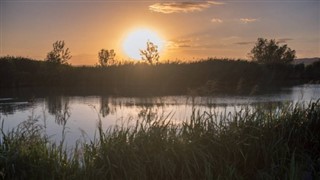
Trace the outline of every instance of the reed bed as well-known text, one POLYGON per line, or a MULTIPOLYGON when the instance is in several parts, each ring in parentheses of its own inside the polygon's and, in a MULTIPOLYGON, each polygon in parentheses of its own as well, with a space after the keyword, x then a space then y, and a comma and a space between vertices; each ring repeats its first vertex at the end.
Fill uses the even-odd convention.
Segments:
POLYGON ((1 130, 0 155, 0 178, 5 179, 309 179, 320 179, 320 101, 307 104, 289 104, 279 107, 244 109, 233 114, 201 113, 195 110, 189 119, 180 123, 176 123, 170 120, 169 116, 155 116, 148 113, 136 121, 134 126, 117 126, 106 130, 102 129, 101 121, 98 122, 96 137, 90 141, 78 142, 72 149, 65 147, 63 143, 57 144, 51 142, 38 118, 31 117, 16 128, 8 132, 1 130))

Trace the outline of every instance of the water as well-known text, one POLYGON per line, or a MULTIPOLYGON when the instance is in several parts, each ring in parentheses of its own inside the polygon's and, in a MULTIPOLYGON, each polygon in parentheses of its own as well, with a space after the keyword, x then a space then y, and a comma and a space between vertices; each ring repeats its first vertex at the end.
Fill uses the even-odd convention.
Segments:
POLYGON ((31 117, 38 120, 38 123, 43 125, 46 133, 50 136, 51 141, 59 143, 62 139, 62 131, 64 127, 67 133, 65 141, 67 145, 73 145, 78 139, 87 140, 94 138, 97 128, 97 124, 100 118, 104 129, 111 128, 115 126, 133 124, 139 117, 148 112, 155 116, 167 116, 173 121, 178 123, 190 118, 193 109, 197 109, 201 112, 205 111, 209 112, 226 113, 233 113, 245 107, 254 107, 257 105, 264 105, 303 102, 308 102, 320 99, 320 85, 302 85, 289 88, 285 88, 280 91, 267 94, 251 96, 225 96, 203 97, 171 96, 146 98, 130 97, 91 96, 69 96, 49 95, 33 96, 33 98, 21 96, 10 95, 6 94, 5 97, 0 96, 0 117, 3 122, 3 129, 7 131, 18 126, 18 124, 31 117))

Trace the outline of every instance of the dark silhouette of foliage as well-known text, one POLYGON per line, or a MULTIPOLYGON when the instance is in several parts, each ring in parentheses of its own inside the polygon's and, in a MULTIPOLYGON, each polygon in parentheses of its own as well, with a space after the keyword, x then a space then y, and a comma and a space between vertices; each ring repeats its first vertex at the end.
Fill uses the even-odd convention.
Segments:
POLYGON ((98 54, 99 60, 99 62, 100 66, 104 67, 109 65, 114 64, 114 59, 116 55, 113 49, 109 50, 103 49, 101 49, 98 54))
POLYGON ((269 40, 261 38, 258 38, 258 39, 254 47, 251 51, 251 59, 260 63, 267 64, 280 63, 284 64, 292 62, 295 57, 295 50, 291 50, 286 44, 281 46, 280 44, 273 39, 269 40))
POLYGON ((57 42, 53 43, 53 50, 48 53, 46 59, 49 62, 60 64, 67 64, 67 61, 71 59, 72 56, 70 54, 69 48, 66 48, 65 50, 65 42, 63 41, 55 41, 57 42))
POLYGON ((63 88, 63 94, 70 93, 88 95, 105 94, 124 95, 128 96, 165 95, 181 95, 186 94, 197 95, 234 94, 252 94, 275 89, 285 86, 311 82, 320 82, 320 62, 308 66, 287 64, 262 64, 255 62, 251 62, 240 60, 216 59, 210 59, 197 62, 181 63, 174 62, 160 63, 153 65, 144 63, 113 65, 101 68, 86 66, 75 66, 37 61, 31 59, 19 57, 0 57, 0 90, 4 88, 34 88, 43 87, 51 91, 59 92, 59 88, 63 88))
POLYGON ((147 43, 147 49, 145 50, 140 50, 140 55, 141 53, 142 60, 146 60, 151 64, 157 63, 159 60, 159 56, 160 58, 158 51, 158 46, 153 43, 149 41, 147 43))
POLYGON ((320 58, 319 60, 307 66, 306 66, 305 70, 306 69, 303 77, 304 79, 311 82, 320 83, 320 58))

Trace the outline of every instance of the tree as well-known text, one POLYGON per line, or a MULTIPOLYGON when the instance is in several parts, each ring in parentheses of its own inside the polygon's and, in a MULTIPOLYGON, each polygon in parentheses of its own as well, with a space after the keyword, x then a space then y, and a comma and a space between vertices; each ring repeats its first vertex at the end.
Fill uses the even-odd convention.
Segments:
POLYGON ((259 38, 258 39, 254 47, 251 51, 250 55, 251 55, 252 60, 256 61, 260 63, 267 64, 280 63, 284 64, 289 63, 296 57, 295 54, 295 50, 291 50, 286 44, 281 46, 280 44, 273 39, 272 38, 269 42, 267 39, 259 38))
POLYGON ((69 48, 66 48, 65 50, 65 42, 63 41, 55 41, 57 42, 53 43, 53 50, 48 53, 46 59, 46 61, 55 63, 60 64, 67 64, 67 61, 71 59, 72 56, 70 54, 69 48))
POLYGON ((145 50, 140 50, 140 54, 142 58, 142 60, 146 60, 151 64, 152 64, 159 61, 159 56, 160 58, 158 51, 158 46, 149 41, 147 43, 147 49, 145 50))
POLYGON ((104 67, 114 62, 115 55, 116 55, 113 49, 109 50, 103 49, 101 49, 98 54, 99 60, 99 64, 103 67, 104 67))

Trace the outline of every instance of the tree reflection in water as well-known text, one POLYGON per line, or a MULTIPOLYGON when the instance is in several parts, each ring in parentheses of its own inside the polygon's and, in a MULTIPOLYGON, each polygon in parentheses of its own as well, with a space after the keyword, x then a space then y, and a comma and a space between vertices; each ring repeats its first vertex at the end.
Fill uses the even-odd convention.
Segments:
POLYGON ((60 143, 62 146, 64 142, 66 135, 66 126, 67 122, 71 115, 69 104, 69 98, 64 97, 60 96, 55 96, 51 97, 48 97, 46 103, 47 103, 48 111, 51 114, 55 116, 55 121, 57 124, 62 126, 62 139, 60 143))
POLYGON ((111 110, 111 108, 109 106, 109 101, 108 97, 101 96, 100 101, 100 111, 99 111, 103 118, 104 117, 105 117, 110 114, 111 110))
POLYGON ((32 101, 22 100, 10 98, 0 98, 0 113, 4 114, 5 115, 13 114, 18 110, 22 111, 27 109, 33 106, 35 104, 32 101))
POLYGON ((70 117, 71 116, 69 104, 69 98, 64 97, 60 96, 54 96, 52 97, 48 97, 46 102, 47 104, 48 112, 53 115, 55 116, 55 120, 58 125, 62 125, 65 126, 67 122, 67 121, 70 117))

